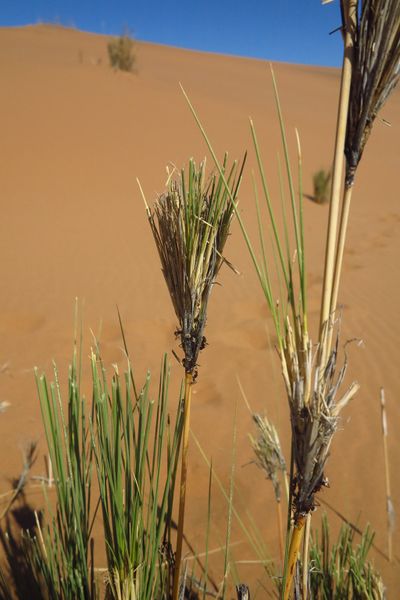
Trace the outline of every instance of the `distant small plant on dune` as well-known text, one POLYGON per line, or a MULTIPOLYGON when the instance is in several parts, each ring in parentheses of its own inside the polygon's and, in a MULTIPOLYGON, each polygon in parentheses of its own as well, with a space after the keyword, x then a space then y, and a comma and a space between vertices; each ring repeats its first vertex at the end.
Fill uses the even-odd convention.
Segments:
POLYGON ((321 169, 313 175, 313 200, 319 204, 325 203, 329 201, 330 188, 331 182, 331 171, 326 171, 323 169, 321 169))
POLYGON ((110 64, 112 68, 128 72, 132 72, 135 70, 136 58, 134 50, 134 40, 129 33, 125 33, 118 37, 114 38, 109 42, 107 47, 110 64))

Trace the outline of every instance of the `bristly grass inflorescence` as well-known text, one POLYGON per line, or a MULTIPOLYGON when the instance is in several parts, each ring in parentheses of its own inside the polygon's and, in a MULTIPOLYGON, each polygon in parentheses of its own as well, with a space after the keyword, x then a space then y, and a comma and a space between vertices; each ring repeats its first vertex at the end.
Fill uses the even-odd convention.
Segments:
MULTIPOLYGON (((400 79, 400 3, 396 0, 351 0, 355 7, 350 7, 352 18, 348 19, 347 35, 350 39, 351 73, 351 83, 349 91, 349 105, 345 139, 343 135, 343 149, 346 161, 344 193, 341 207, 340 222, 336 249, 332 248, 331 257, 335 253, 335 262, 331 286, 327 286, 325 307, 329 309, 329 315, 325 314, 325 318, 333 315, 336 311, 349 218, 353 186, 357 169, 377 115, 400 79)), ((335 205, 339 205, 340 186, 336 186, 335 205)), ((346 11, 342 0, 342 12, 344 27, 346 11)))
POLYGON ((360 14, 357 13, 353 35, 354 54, 345 147, 346 163, 346 186, 353 185, 355 173, 376 117, 400 79, 400 3, 396 0, 363 0, 360 4, 360 14))
POLYGON ((222 263, 227 262, 223 253, 234 213, 245 159, 238 172, 236 161, 228 172, 227 155, 225 155, 222 170, 230 191, 226 190, 222 177, 214 175, 206 180, 206 164, 204 160, 198 167, 192 159, 189 163, 188 173, 182 170, 179 179, 169 178, 167 191, 158 198, 154 205, 153 210, 147 209, 149 220, 158 250, 164 275, 179 324, 178 330, 184 355, 182 362, 187 373, 195 374, 199 354, 206 344, 204 335, 209 297, 222 263))
POLYGON ((275 495, 277 502, 281 501, 281 493, 280 472, 286 474, 286 463, 281 448, 278 434, 274 426, 267 417, 257 414, 253 414, 253 420, 257 427, 258 435, 256 438, 250 435, 250 441, 256 457, 256 463, 264 472, 266 476, 271 482, 273 486, 275 495))

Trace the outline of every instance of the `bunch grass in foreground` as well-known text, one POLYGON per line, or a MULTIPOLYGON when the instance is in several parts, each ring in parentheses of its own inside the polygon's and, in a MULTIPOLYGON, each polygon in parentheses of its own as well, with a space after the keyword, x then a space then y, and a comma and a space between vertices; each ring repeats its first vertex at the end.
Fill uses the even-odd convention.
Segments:
POLYGON ((192 386, 196 378, 199 353, 207 345, 204 334, 209 299, 213 285, 223 262, 230 264, 224 257, 224 248, 229 234, 231 222, 234 215, 245 159, 239 169, 236 162, 229 168, 226 154, 218 174, 206 179, 206 165, 204 160, 198 168, 194 161, 190 160, 187 174, 183 169, 177 179, 170 174, 167 184, 167 191, 158 198, 151 210, 146 203, 149 221, 158 251, 164 276, 179 325, 176 334, 180 339, 183 354, 182 365, 185 371, 184 418, 180 495, 173 598, 177 600, 179 593, 187 476, 191 396, 192 386))
POLYGON ((169 600, 171 592, 171 575, 173 567, 171 543, 173 496, 182 428, 182 414, 181 409, 173 426, 168 414, 168 397, 169 367, 166 356, 162 362, 158 394, 155 400, 151 399, 149 373, 143 387, 135 395, 131 368, 128 362, 126 373, 121 376, 116 368, 109 387, 104 368, 98 354, 93 352, 91 357, 93 383, 94 419, 92 435, 102 510, 108 569, 107 576, 107 598, 114 600, 169 600))
POLYGON ((369 526, 363 531, 359 542, 356 546, 354 535, 354 530, 347 524, 342 525, 336 543, 332 543, 327 519, 324 514, 321 526, 321 536, 319 537, 317 532, 312 536, 310 550, 309 591, 312 600, 330 600, 334 598, 338 600, 384 600, 386 596, 384 586, 380 576, 367 558, 374 539, 374 535, 369 526))
POLYGON ((56 492, 56 507, 54 515, 49 505, 50 520, 43 528, 38 518, 36 534, 27 545, 27 555, 33 566, 32 571, 37 575, 39 587, 45 589, 47 598, 54 600, 95 600, 98 596, 94 572, 92 529, 95 514, 91 506, 92 486, 92 446, 90 442, 89 421, 90 415, 87 414, 87 404, 80 391, 80 359, 75 345, 73 360, 69 370, 67 411, 65 413, 57 367, 54 364, 54 380, 49 385, 45 375, 36 372, 36 378, 49 455, 52 466, 56 492))

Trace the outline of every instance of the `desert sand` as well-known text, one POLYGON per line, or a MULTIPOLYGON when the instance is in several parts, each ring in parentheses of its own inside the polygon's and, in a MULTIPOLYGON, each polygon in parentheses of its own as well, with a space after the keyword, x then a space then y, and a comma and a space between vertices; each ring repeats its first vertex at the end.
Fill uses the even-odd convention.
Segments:
MULTIPOLYGON (((182 371, 172 355, 176 323, 135 177, 140 179, 149 204, 164 190, 167 163, 183 167, 192 155, 198 162, 208 153, 178 85, 180 81, 193 102, 219 155, 228 150, 230 157, 240 159, 247 148, 249 157, 240 196, 241 213, 253 237, 257 232, 251 177, 255 162, 247 117, 255 119, 274 202, 279 202, 277 152, 282 155, 268 63, 261 61, 186 51, 145 43, 136 43, 137 73, 114 72, 108 65, 106 37, 53 26, 39 26, 0 30, 0 204, 0 282, 0 401, 11 404, 0 417, 0 492, 6 492, 21 467, 20 451, 28 439, 39 439, 39 456, 34 473, 43 473, 44 438, 32 367, 36 366, 50 374, 53 359, 64 377, 72 353, 74 300, 77 296, 84 305, 84 361, 89 353, 93 332, 100 338, 106 365, 125 365, 116 307, 120 308, 136 376, 141 382, 150 367, 156 387, 160 358, 165 351, 171 355, 171 412, 175 410, 182 371)), ((386 553, 386 506, 379 398, 380 386, 386 387, 394 505, 400 508, 400 448, 397 440, 400 423, 399 342, 400 337, 399 302, 400 211, 397 180, 400 163, 400 92, 396 91, 381 114, 393 127, 377 122, 357 176, 340 298, 343 307, 342 340, 361 338, 364 346, 350 345, 348 383, 355 377, 362 389, 346 411, 334 442, 327 472, 331 487, 321 496, 350 520, 362 527, 369 522, 376 531, 375 545, 386 553)), ((277 558, 277 539, 272 487, 253 463, 247 435, 254 426, 237 384, 239 378, 254 411, 266 412, 278 428, 288 458, 288 412, 267 308, 236 223, 226 249, 227 258, 239 268, 240 276, 224 268, 211 297, 206 335, 209 345, 200 358, 199 376, 193 401, 192 429, 226 486, 229 480, 235 409, 237 426, 235 507, 244 520, 253 517, 272 557, 277 558)), ((338 69, 274 64, 293 157, 296 152, 294 128, 298 128, 302 145, 305 193, 312 194, 312 174, 321 167, 330 168, 339 84, 338 69)), ((328 206, 306 201, 305 212, 312 327, 316 338, 328 206)), ((191 444, 186 533, 197 553, 204 551, 208 470, 195 444, 191 444)), ((400 588, 399 527, 394 537, 394 566, 373 549, 371 556, 388 586, 389 598, 397 598, 400 588)), ((228 505, 215 485, 213 495, 211 548, 223 545, 228 505)), ((259 564, 238 564, 239 580, 248 582, 259 599, 266 596, 261 585, 269 585, 259 564)), ((234 560, 253 561, 255 557, 235 519, 232 534, 234 560)), ((35 506, 44 505, 39 491, 31 490, 26 499, 35 506)), ((213 566, 213 577, 219 582, 223 567, 217 557, 213 566)), ((89 364, 86 360, 86 391, 90 397, 89 364)), ((104 552, 99 539, 98 563, 104 565, 104 552)), ((334 532, 340 520, 328 510, 334 532)))

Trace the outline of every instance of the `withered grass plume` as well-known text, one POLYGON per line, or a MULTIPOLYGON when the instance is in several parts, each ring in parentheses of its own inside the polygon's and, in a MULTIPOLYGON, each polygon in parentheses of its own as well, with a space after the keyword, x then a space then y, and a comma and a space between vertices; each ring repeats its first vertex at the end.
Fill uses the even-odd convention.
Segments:
MULTIPOLYGON (((344 151, 346 160, 345 181, 336 254, 334 279, 330 306, 331 314, 336 310, 351 201, 353 187, 357 169, 377 115, 400 80, 400 2, 396 0, 364 0, 357 2, 354 25, 351 29, 353 51, 352 56, 352 71, 346 134, 344 151)), ((346 3, 342 1, 342 16, 345 12, 343 7, 346 3)))
POLYGON ((286 473, 286 463, 281 448, 278 434, 274 426, 265 415, 264 417, 258 414, 253 414, 253 419, 258 431, 258 436, 255 438, 250 435, 250 441, 256 457, 256 464, 265 472, 266 476, 271 482, 273 486, 275 495, 277 502, 281 502, 281 485, 280 478, 281 472, 286 473))
POLYGON ((373 126, 376 117, 400 79, 400 3, 396 0, 364 0, 358 3, 361 7, 361 14, 357 15, 356 26, 353 33, 354 39, 354 53, 348 118, 345 144, 346 166, 346 187, 353 184, 356 171, 373 126))
POLYGON ((277 430, 271 422, 265 415, 264 417, 254 412, 252 416, 259 435, 255 438, 250 434, 250 440, 256 459, 257 466, 263 470, 267 479, 271 481, 274 491, 277 508, 277 519, 279 535, 280 555, 282 563, 284 558, 284 550, 281 502, 282 496, 282 478, 288 497, 287 478, 286 471, 287 471, 285 459, 283 455, 277 430))
POLYGON ((152 210, 147 206, 148 217, 159 255, 164 276, 179 324, 176 334, 180 339, 183 355, 182 364, 185 371, 185 388, 183 404, 184 418, 180 496, 173 598, 178 599, 186 491, 191 394, 192 386, 196 378, 199 353, 207 345, 204 334, 209 297, 222 263, 230 264, 224 257, 224 248, 229 234, 231 222, 234 215, 245 159, 239 169, 236 161, 228 170, 228 158, 226 154, 219 175, 213 175, 207 179, 205 160, 197 167, 194 161, 190 160, 187 175, 183 169, 178 179, 173 179, 173 172, 168 178, 167 191, 158 198, 152 210))

